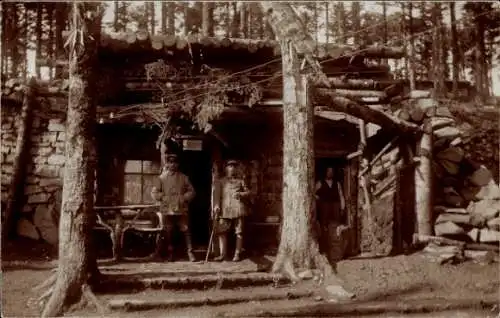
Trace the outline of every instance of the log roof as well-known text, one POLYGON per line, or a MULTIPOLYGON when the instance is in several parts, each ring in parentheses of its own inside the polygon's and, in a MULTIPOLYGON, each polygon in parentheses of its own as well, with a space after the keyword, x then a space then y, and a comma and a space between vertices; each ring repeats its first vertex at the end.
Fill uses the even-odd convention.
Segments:
MULTIPOLYGON (((203 51, 217 53, 240 53, 247 52, 254 55, 262 55, 270 57, 281 55, 280 44, 278 41, 266 39, 253 39, 218 37, 206 37, 199 34, 191 34, 187 36, 164 35, 160 34, 151 35, 146 31, 140 30, 136 32, 106 32, 101 35, 100 46, 101 50, 109 51, 117 53, 130 52, 141 52, 168 51, 172 52, 189 50, 190 45, 200 47, 203 51)), ((336 58, 340 56, 362 56, 372 58, 387 58, 398 59, 404 56, 404 47, 375 46, 363 47, 352 45, 337 45, 333 44, 319 43, 315 52, 318 59, 323 59, 336 58)))

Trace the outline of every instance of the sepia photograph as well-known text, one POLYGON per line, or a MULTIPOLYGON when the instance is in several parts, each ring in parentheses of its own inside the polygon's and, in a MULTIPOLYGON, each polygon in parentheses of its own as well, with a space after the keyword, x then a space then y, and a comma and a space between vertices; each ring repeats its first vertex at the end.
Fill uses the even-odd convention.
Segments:
POLYGON ((1 317, 161 317, 172 318, 263 317, 500 318, 500 1, 15 1, 0 1, 1 61, 1 317))

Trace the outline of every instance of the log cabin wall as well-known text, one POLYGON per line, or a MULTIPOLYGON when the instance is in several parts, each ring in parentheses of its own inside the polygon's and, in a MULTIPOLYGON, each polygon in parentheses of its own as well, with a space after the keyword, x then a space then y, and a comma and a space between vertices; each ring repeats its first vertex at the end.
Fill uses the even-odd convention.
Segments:
MULTIPOLYGON (((283 178, 282 171, 282 128, 281 113, 263 116, 257 121, 249 121, 243 118, 226 121, 217 124, 215 129, 229 146, 223 150, 221 155, 221 159, 236 158, 242 161, 248 182, 251 189, 256 195, 251 214, 247 220, 246 248, 258 252, 275 250, 279 242, 279 227, 282 214, 282 203, 281 199, 283 178)), ((337 168, 343 172, 344 179, 340 179, 344 186, 344 192, 347 198, 350 219, 355 220, 357 215, 355 195, 357 191, 357 164, 354 158, 349 165, 345 158, 348 154, 356 150, 358 136, 356 127, 348 122, 342 121, 334 122, 316 117, 315 148, 317 161, 325 159, 336 159, 346 165, 337 168)), ((352 249, 356 250, 358 244, 354 241, 352 249)), ((351 221, 354 228, 358 225, 355 221, 351 221)))

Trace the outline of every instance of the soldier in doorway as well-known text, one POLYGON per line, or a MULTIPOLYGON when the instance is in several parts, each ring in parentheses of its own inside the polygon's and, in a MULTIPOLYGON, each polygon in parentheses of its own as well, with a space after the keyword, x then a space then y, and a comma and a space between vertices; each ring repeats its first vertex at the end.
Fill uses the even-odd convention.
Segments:
MULTIPOLYGON (((194 198, 195 192, 187 176, 179 171, 178 166, 178 157, 174 154, 167 154, 166 161, 162 174, 157 178, 156 183, 152 190, 152 196, 160 205, 161 222, 163 229, 163 233, 168 241, 168 260, 173 261, 173 254, 172 237, 174 225, 177 225, 180 231, 184 234, 187 250, 188 257, 190 261, 196 261, 192 249, 191 237, 189 229, 189 220, 188 213, 190 201, 194 198)), ((158 256, 161 248, 159 241, 157 245, 156 255, 158 256)))
POLYGON ((343 258, 345 250, 345 244, 343 234, 346 228, 345 202, 342 189, 342 185, 335 179, 334 167, 327 167, 325 177, 316 183, 317 216, 320 227, 320 249, 327 254, 328 259, 332 262, 337 261, 343 258))
POLYGON ((236 246, 234 256, 232 260, 236 262, 240 260, 240 256, 243 245, 243 234, 244 218, 248 213, 247 200, 249 200, 251 194, 239 171, 239 163, 235 160, 229 160, 226 164, 226 176, 220 180, 218 187, 217 201, 214 207, 214 217, 218 220, 217 225, 215 230, 217 234, 219 242, 220 255, 214 261, 222 261, 226 258, 227 250, 227 235, 230 229, 233 228, 236 236, 236 246))

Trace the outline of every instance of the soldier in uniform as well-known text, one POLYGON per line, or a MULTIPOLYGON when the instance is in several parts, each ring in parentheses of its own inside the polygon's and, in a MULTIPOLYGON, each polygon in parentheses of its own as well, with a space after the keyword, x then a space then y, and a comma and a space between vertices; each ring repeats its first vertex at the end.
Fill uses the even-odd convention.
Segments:
POLYGON ((336 180, 333 167, 327 167, 325 177, 316 183, 317 218, 321 229, 319 234, 320 236, 320 247, 327 254, 329 261, 338 261, 344 257, 345 243, 342 236, 346 228, 345 224, 346 220, 345 209, 345 203, 341 184, 336 180))
POLYGON ((243 243, 243 232, 244 218, 248 213, 247 202, 250 198, 251 194, 243 179, 236 171, 240 164, 235 160, 229 160, 226 164, 226 176, 219 181, 217 199, 214 209, 215 218, 218 219, 216 231, 219 242, 220 255, 214 260, 221 261, 226 258, 227 250, 227 234, 232 227, 236 235, 236 246, 233 261, 239 261, 243 243))
MULTIPOLYGON (((189 203, 195 197, 195 192, 187 176, 178 170, 178 157, 174 154, 167 154, 165 166, 160 176, 157 178, 156 183, 152 190, 152 195, 153 199, 160 203, 160 212, 162 217, 161 221, 164 229, 164 233, 168 241, 168 257, 169 261, 173 261, 172 233, 175 224, 184 235, 187 249, 187 253, 190 261, 196 261, 192 250, 192 246, 189 228, 189 219, 188 215, 189 203)), ((159 252, 160 244, 157 244, 157 255, 159 252)))

